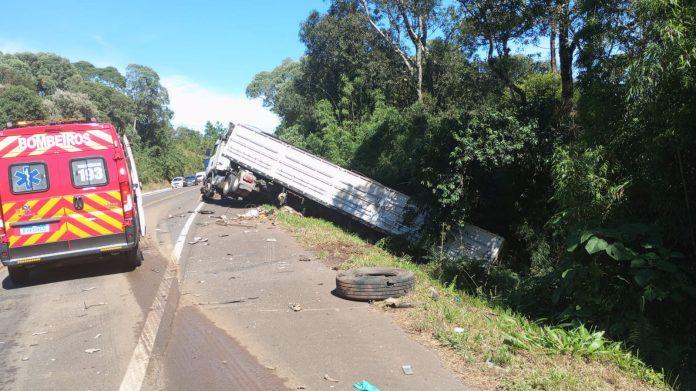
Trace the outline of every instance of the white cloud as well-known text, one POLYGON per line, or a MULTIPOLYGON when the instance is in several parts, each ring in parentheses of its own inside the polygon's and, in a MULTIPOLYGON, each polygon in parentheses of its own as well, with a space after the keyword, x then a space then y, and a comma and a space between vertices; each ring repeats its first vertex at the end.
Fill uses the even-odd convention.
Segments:
POLYGON ((269 132, 273 132, 280 122, 277 116, 262 106, 261 100, 257 99, 252 100, 243 95, 219 92, 205 87, 183 76, 162 77, 162 85, 168 90, 170 99, 170 107, 174 112, 173 124, 177 126, 182 125, 199 130, 203 129, 206 121, 219 121, 226 126, 228 122, 250 124, 269 132))
POLYGON ((23 42, 14 40, 0 40, 0 52, 7 54, 11 54, 30 51, 32 50, 29 45, 23 42))

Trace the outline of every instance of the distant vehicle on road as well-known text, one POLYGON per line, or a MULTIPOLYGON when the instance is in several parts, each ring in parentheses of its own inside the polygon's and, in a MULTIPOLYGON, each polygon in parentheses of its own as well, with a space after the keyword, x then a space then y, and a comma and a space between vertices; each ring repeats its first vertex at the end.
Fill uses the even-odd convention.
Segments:
POLYGON ((195 186, 197 183, 196 177, 194 176, 187 176, 184 178, 183 185, 184 187, 195 186))
POLYGON ((184 186, 184 178, 182 177, 176 177, 172 179, 171 183, 171 187, 174 188, 180 188, 184 186))
POLYGON ((122 142, 113 126, 106 123, 88 122, 83 119, 19 122, 17 128, 10 124, 8 129, 0 130, 0 172, 7 173, 0 182, 0 257, 12 280, 20 283, 28 279, 30 268, 50 262, 71 260, 79 256, 117 253, 126 255, 126 261, 134 268, 140 265, 139 238, 145 233, 144 214, 136 168, 126 136, 122 142))
POLYGON ((202 183, 205 178, 206 174, 204 171, 202 172, 197 172, 195 175, 197 183, 198 184, 202 183))

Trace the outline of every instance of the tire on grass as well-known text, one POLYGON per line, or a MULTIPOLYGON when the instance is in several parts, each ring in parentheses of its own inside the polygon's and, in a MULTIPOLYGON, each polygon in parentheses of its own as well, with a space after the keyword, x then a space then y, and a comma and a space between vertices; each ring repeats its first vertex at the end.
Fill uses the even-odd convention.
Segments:
POLYGON ((382 300, 392 297, 394 298, 403 296, 412 290, 414 285, 414 275, 412 272, 395 268, 360 268, 341 272, 336 276, 336 289, 335 293, 339 296, 347 299, 361 301, 382 300))

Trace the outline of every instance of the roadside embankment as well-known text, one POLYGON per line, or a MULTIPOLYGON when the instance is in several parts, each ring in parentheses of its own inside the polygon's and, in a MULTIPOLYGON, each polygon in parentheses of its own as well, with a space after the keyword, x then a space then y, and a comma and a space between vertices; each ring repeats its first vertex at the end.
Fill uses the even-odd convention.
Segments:
POLYGON ((419 265, 410 261, 409 257, 398 257, 324 220, 306 217, 281 209, 276 215, 281 226, 291 232, 303 245, 316 252, 322 260, 340 269, 368 266, 400 267, 414 272, 417 279, 414 291, 404 299, 414 304, 413 308, 391 309, 377 303, 373 304, 389 312, 405 330, 422 343, 438 352, 443 363, 468 384, 485 389, 529 390, 534 389, 557 390, 617 390, 658 390, 671 389, 663 374, 655 372, 621 344, 604 338, 602 332, 595 332, 582 327, 572 329, 541 325, 525 317, 457 289, 454 283, 444 283, 436 278, 438 269, 432 264, 419 265))

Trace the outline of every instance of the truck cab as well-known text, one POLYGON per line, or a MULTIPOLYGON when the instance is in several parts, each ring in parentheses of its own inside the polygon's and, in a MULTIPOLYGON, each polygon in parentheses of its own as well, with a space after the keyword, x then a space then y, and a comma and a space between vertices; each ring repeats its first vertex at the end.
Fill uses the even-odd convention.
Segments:
POLYGON ((137 175, 126 138, 123 144, 112 125, 94 122, 84 123, 63 123, 39 124, 0 130, 0 172, 6 173, 6 178, 0 178, 0 260, 9 270, 10 278, 16 282, 28 280, 30 268, 43 264, 59 261, 69 261, 81 256, 123 253, 128 264, 134 267, 140 266, 139 239, 144 233, 144 218, 137 175))

